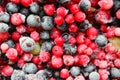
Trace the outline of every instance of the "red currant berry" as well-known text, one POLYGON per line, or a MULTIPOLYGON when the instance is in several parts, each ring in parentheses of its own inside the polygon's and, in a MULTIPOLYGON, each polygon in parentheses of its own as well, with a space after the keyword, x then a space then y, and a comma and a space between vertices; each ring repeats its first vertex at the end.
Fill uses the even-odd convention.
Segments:
POLYGON ((16 4, 19 4, 20 2, 20 0, 12 0, 10 1, 16 4))
POLYGON ((30 5, 30 3, 31 5, 33 1, 31 0, 21 0, 21 4, 25 7, 29 7, 30 5))
POLYGON ((21 58, 23 58, 24 61, 28 61, 27 62, 32 60, 33 56, 29 51, 27 54, 27 52, 23 54, 21 58))
POLYGON ((41 62, 41 61, 38 56, 35 56, 32 58, 32 62, 37 65, 42 63, 41 62))
POLYGON ((62 25, 64 22, 64 18, 61 16, 56 16, 54 19, 54 23, 57 25, 62 25))
POLYGON ((0 44, 9 38, 9 33, 7 32, 3 33, 0 33, 0 44))
POLYGON ((83 22, 84 21, 86 17, 85 13, 84 13, 80 11, 81 12, 77 12, 74 17, 77 22, 83 22))
POLYGON ((26 65, 26 63, 23 58, 20 58, 17 63, 18 67, 21 68, 22 68, 25 63, 26 65))
POLYGON ((58 28, 53 28, 51 31, 51 38, 54 39, 58 37, 60 37, 61 33, 60 30, 56 29, 58 28))
POLYGON ((80 11, 80 9, 78 5, 77 4, 73 4, 72 6, 71 4, 70 10, 72 14, 74 14, 80 11))
POLYGON ((67 9, 63 7, 59 7, 58 9, 57 7, 56 14, 63 17, 65 17, 67 15, 68 11, 67 9))
POLYGON ((70 24, 74 23, 74 16, 72 14, 68 14, 65 19, 66 23, 70 24))
POLYGON ((13 37, 11 38, 15 41, 19 41, 19 38, 22 36, 17 32, 13 32, 11 37, 13 37))
POLYGON ((120 59, 115 59, 114 61, 114 65, 119 68, 120 68, 120 64, 118 63, 120 63, 120 59))
POLYGON ((72 36, 70 37, 68 42, 74 45, 76 42, 76 41, 75 37, 72 36))
POLYGON ((99 68, 103 69, 106 68, 107 68, 108 65, 107 62, 108 61, 102 60, 100 61, 99 62, 99 66, 98 64, 99 68))
POLYGON ((64 43, 64 38, 62 37, 58 37, 54 39, 54 43, 59 46, 62 46, 64 43))
POLYGON ((81 75, 79 76, 78 76, 73 80, 85 80, 85 78, 81 75))
POLYGON ((90 58, 86 55, 80 55, 79 58, 79 64, 83 66, 87 66, 88 62, 89 64, 90 58))
POLYGON ((79 27, 75 24, 70 24, 69 28, 68 29, 70 33, 73 33, 77 32, 78 28, 79 27))
POLYGON ((24 25, 20 25, 16 27, 16 31, 20 33, 20 34, 24 34, 22 33, 26 32, 26 27, 24 25))
POLYGON ((48 5, 44 5, 44 10, 47 15, 52 16, 54 14, 55 8, 54 4, 46 4, 48 5))
POLYGON ((0 49, 1 49, 4 54, 9 48, 8 44, 4 43, 2 43, 0 47, 0 49))
POLYGON ((119 20, 120 18, 120 8, 118 11, 117 9, 116 16, 119 20))
POLYGON ((69 55, 63 55, 63 61, 66 66, 72 66, 74 64, 74 60, 73 56, 69 55))
POLYGON ((50 59, 50 53, 48 52, 40 52, 40 53, 39 57, 42 62, 48 62, 50 59))
POLYGON ((73 77, 69 76, 66 80, 74 80, 73 77))
POLYGON ((62 69, 60 72, 60 77, 64 79, 68 78, 69 77, 69 73, 68 69, 62 69))
POLYGON ((7 65, 5 66, 3 66, 1 73, 5 76, 11 76, 13 71, 13 68, 11 66, 7 65))
POLYGON ((77 48, 79 54, 83 54, 85 49, 87 49, 87 45, 83 44, 82 44, 78 46, 78 50, 77 48))
POLYGON ((30 36, 34 41, 38 41, 40 38, 40 34, 38 32, 34 31, 30 34, 30 36))

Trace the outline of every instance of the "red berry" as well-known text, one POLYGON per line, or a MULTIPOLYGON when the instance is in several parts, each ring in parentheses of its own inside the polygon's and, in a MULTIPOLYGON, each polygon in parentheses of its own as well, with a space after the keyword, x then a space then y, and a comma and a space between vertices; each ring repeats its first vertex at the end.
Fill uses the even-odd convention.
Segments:
POLYGON ((84 53, 88 55, 88 56, 92 55, 93 51, 89 46, 87 49, 85 49, 84 53))
POLYGON ((120 68, 120 64, 118 63, 120 63, 120 59, 115 59, 114 61, 114 65, 119 68, 120 68))
POLYGON ((60 37, 61 33, 60 30, 56 29, 58 28, 53 28, 51 31, 51 38, 54 39, 58 37, 60 37))
POLYGON ((62 56, 63 55, 63 51, 64 51, 62 47, 63 46, 59 46, 55 45, 52 49, 52 52, 54 56, 62 56))
POLYGON ((18 53, 16 49, 12 48, 9 48, 6 53, 6 55, 8 59, 13 60, 17 58, 18 57, 18 53))
POLYGON ((80 55, 79 58, 79 64, 83 66, 87 66, 88 62, 89 64, 90 58, 86 55, 80 55))
POLYGON ((48 62, 50 59, 50 53, 48 52, 42 52, 44 51, 40 52, 40 53, 39 57, 42 62, 48 62))
POLYGON ((13 32, 11 37, 13 37, 11 38, 15 41, 19 41, 19 38, 22 36, 17 32, 13 32))
POLYGON ((20 2, 20 0, 12 0, 10 1, 16 4, 19 4, 20 2))
POLYGON ((73 80, 85 80, 85 78, 81 75, 79 76, 78 76, 73 80))
POLYGON ((98 30, 96 28, 92 27, 88 28, 86 33, 89 39, 91 40, 95 39, 98 34, 98 30))
POLYGON ((100 61, 99 62, 99 68, 103 68, 101 69, 107 68, 108 65, 107 62, 108 61, 102 60, 100 61))
POLYGON ((90 39, 86 38, 84 40, 84 44, 88 45, 92 43, 92 41, 90 39))
POLYGON ((20 25, 16 27, 16 31, 20 33, 21 34, 25 32, 26 32, 26 27, 24 25, 20 25))
POLYGON ((115 36, 115 29, 111 28, 107 30, 106 36, 107 38, 111 38, 115 36))
POLYGON ((68 11, 67 9, 63 7, 59 7, 58 9, 57 7, 56 14, 63 17, 65 17, 67 15, 68 11))
POLYGON ((48 5, 44 5, 44 10, 47 15, 52 16, 54 14, 55 8, 54 4, 46 4, 48 5))
POLYGON ((62 25, 64 22, 64 18, 61 16, 56 16, 54 19, 54 23, 57 25, 62 25))
POLYGON ((69 73, 68 69, 62 69, 60 72, 60 77, 64 79, 68 78, 69 77, 69 73))
POLYGON ((66 66, 72 66, 74 64, 74 60, 73 56, 69 55, 63 55, 63 61, 66 66))
POLYGON ((25 7, 29 7, 30 5, 30 3, 31 5, 33 1, 31 0, 21 0, 21 4, 25 7))
POLYGON ((24 58, 20 58, 17 63, 18 67, 21 68, 22 68, 25 63, 27 63, 22 59, 24 58))
POLYGON ((93 42, 91 42, 88 46, 93 50, 97 49, 97 45, 93 42))
POLYGON ((37 65, 41 63, 41 61, 38 56, 34 56, 32 59, 32 62, 37 65))
POLYGON ((0 49, 1 49, 4 54, 9 48, 8 44, 4 43, 2 43, 0 47, 0 49))
POLYGON ((78 28, 79 27, 75 24, 71 24, 68 29, 70 33, 74 33, 77 32, 78 28))
POLYGON ((34 27, 26 26, 26 32, 29 33, 30 33, 36 30, 36 28, 34 27))
MULTIPOLYGON (((13 25, 17 25, 16 26, 21 24, 25 22, 25 16, 23 14, 19 13, 15 13, 11 15, 11 20, 10 20, 13 25)), ((25 1, 26 1, 27 0, 25 0, 25 1)))
POLYGON ((105 49, 108 53, 112 53, 111 54, 116 52, 116 48, 111 44, 113 43, 108 43, 110 44, 107 44, 105 49))
POLYGON ((69 76, 66 80, 74 80, 73 77, 69 76))
POLYGON ((76 38, 76 42, 79 44, 83 44, 84 42, 85 36, 82 34, 78 35, 76 38))
POLYGON ((75 44, 76 42, 76 41, 75 37, 72 36, 70 37, 68 42, 72 44, 75 44))
POLYGON ((31 61, 33 57, 32 53, 28 52, 30 53, 24 53, 21 58, 23 58, 23 60, 29 62, 27 61, 31 61))
POLYGON ((115 35, 120 37, 120 28, 115 28, 115 35))
POLYGON ((91 4, 92 7, 97 6, 99 1, 100 0, 90 0, 91 4))
POLYGON ((105 69, 99 69, 99 71, 98 71, 100 75, 100 80, 107 80, 109 76, 110 73, 108 73, 110 72, 105 69))
POLYGON ((9 38, 9 33, 7 32, 3 33, 0 33, 0 44, 9 38))
POLYGON ((106 32, 107 30, 107 28, 108 26, 104 24, 102 24, 100 28, 100 29, 102 32, 106 32))
POLYGON ((74 16, 72 14, 68 14, 65 19, 66 23, 70 24, 74 23, 74 16))
POLYGON ((60 57, 52 56, 51 63, 52 61, 52 67, 57 69, 61 67, 62 67, 63 63, 62 58, 60 57))
POLYGON ((18 55, 22 55, 23 51, 21 48, 20 44, 18 43, 16 43, 15 49, 17 50, 18 54, 18 55))
POLYGON ((70 0, 74 3, 79 3, 81 1, 79 0, 70 0))
POLYGON ((38 32, 34 31, 30 34, 30 36, 34 41, 38 41, 40 38, 40 34, 38 32))
POLYGON ((105 59, 106 54, 104 53, 106 52, 101 51, 97 53, 97 58, 101 60, 105 59))
POLYGON ((117 9, 116 16, 119 20, 120 18, 120 8, 118 11, 117 9))
POLYGON ((54 43, 59 46, 62 46, 64 43, 64 38, 62 37, 58 37, 54 39, 54 43))
POLYGON ((70 10, 72 14, 74 14, 80 11, 80 9, 78 5, 77 4, 73 4, 72 6, 71 4, 70 10))
POLYGON ((100 0, 98 3, 101 8, 101 9, 108 10, 112 8, 113 4, 113 0, 100 0))
POLYGON ((7 65, 5 66, 3 66, 1 73, 5 76, 11 76, 13 71, 13 68, 11 66, 7 65))
POLYGON ((87 45, 83 44, 82 44, 80 45, 79 45, 77 50, 79 54, 83 54, 85 49, 87 49, 87 45))
POLYGON ((77 22, 83 22, 84 21, 86 17, 85 13, 84 13, 80 11, 81 12, 77 12, 74 17, 77 22))
POLYGON ((74 65, 79 66, 79 54, 78 54, 74 56, 74 65))

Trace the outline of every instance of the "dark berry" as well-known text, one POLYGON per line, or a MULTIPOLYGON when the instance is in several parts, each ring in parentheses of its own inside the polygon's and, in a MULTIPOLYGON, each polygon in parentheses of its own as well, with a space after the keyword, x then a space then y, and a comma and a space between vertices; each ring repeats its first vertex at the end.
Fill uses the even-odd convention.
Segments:
POLYGON ((0 15, 0 21, 7 22, 5 23, 9 22, 10 18, 10 15, 6 12, 1 12, 0 15))
POLYGON ((44 31, 40 33, 40 38, 45 40, 50 38, 50 35, 48 31, 44 31))
POLYGON ((73 77, 75 77, 79 75, 81 70, 80 71, 80 67, 74 66, 70 68, 70 72, 73 77))
POLYGON ((50 41, 46 41, 42 43, 41 50, 44 51, 51 51, 52 49, 53 44, 54 46, 54 42, 50 41))
POLYGON ((63 4, 70 2, 70 0, 56 0, 58 3, 63 4))
POLYGON ((35 2, 33 2, 30 6, 30 11, 33 13, 38 13, 39 11, 39 5, 35 2))
POLYGON ((110 73, 112 78, 120 78, 120 70, 118 68, 114 68, 114 67, 110 69, 110 73))
POLYGON ((91 6, 91 4, 89 0, 81 0, 79 5, 82 10, 88 10, 91 6))
POLYGON ((15 47, 15 44, 13 40, 9 39, 10 40, 6 40, 5 43, 7 43, 9 47, 12 47, 10 48, 15 47))
POLYGON ((87 72, 91 72, 96 68, 93 64, 89 64, 83 69, 87 72))
POLYGON ((6 32, 10 29, 9 28, 8 24, 4 23, 0 23, 0 32, 6 32))
POLYGON ((95 72, 91 72, 89 75, 89 79, 92 80, 100 80, 100 76, 99 73, 94 71, 95 72))
POLYGON ((30 15, 28 14, 30 13, 28 8, 22 8, 21 10, 20 8, 20 13, 26 16, 30 15))

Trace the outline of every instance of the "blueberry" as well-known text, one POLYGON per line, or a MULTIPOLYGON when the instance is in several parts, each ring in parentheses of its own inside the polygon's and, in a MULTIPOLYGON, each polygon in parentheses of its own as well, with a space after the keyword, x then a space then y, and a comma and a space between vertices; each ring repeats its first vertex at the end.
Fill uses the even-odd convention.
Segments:
POLYGON ((7 12, 6 12, 1 12, 0 15, 0 21, 8 23, 6 22, 9 22, 10 16, 7 12))
POLYGON ((10 39, 4 42, 7 43, 10 48, 16 47, 15 46, 15 44, 13 40, 10 39))
POLYGON ((114 4, 111 10, 111 12, 115 14, 115 13, 119 8, 120 10, 120 0, 114 0, 114 4))
POLYGON ((38 80, 48 80, 47 75, 48 75, 45 70, 41 70, 37 72, 36 75, 38 80))
POLYGON ((39 11, 39 5, 35 2, 33 2, 30 6, 30 11, 33 13, 38 13, 39 11))
POLYGON ((110 71, 111 77, 114 78, 120 78, 120 70, 117 68, 111 68, 110 71))
POLYGON ((29 14, 29 9, 27 8, 22 8, 20 11, 20 13, 26 16, 30 15, 29 14))
POLYGON ((80 67, 74 66, 70 68, 70 72, 73 77, 75 77, 79 75, 81 70, 80 71, 80 67))
POLYGON ((103 35, 98 35, 95 40, 96 44, 100 47, 102 47, 106 45, 108 41, 106 37, 103 35))
POLYGON ((31 63, 27 63, 23 65, 25 66, 22 67, 22 69, 25 73, 32 74, 36 73, 37 71, 37 66, 35 64, 31 63))
POLYGON ((65 32, 65 33, 62 34, 62 38, 63 37, 65 42, 69 42, 68 41, 70 37, 70 34, 65 32))
POLYGON ((35 74, 26 74, 25 76, 25 80, 35 80, 36 76, 35 74))
POLYGON ((9 2, 8 4, 7 2, 6 9, 9 13, 14 13, 18 12, 19 9, 17 5, 11 2, 9 2))
POLYGON ((19 41, 20 43, 20 45, 23 51, 27 52, 32 51, 35 47, 35 42, 32 38, 28 37, 21 37, 19 41))
POLYGON ((46 41, 42 43, 41 50, 44 51, 51 51, 52 47, 54 44, 54 42, 52 41, 46 41))
POLYGON ((36 15, 31 14, 27 17, 27 21, 26 19, 28 25, 34 27, 41 25, 40 24, 40 17, 36 15))
POLYGON ((14 70, 11 76, 11 80, 24 80, 25 78, 25 73, 21 70, 14 70))
POLYGON ((53 22, 53 18, 48 16, 43 16, 41 22, 41 27, 45 30, 51 30, 54 26, 53 22))
POLYGON ((62 31, 66 31, 68 28, 66 23, 61 24, 63 25, 57 26, 58 29, 62 31))
POLYGON ((92 72, 96 67, 92 64, 88 64, 87 67, 84 68, 84 71, 88 72, 92 72))
POLYGON ((68 43, 65 43, 63 46, 65 51, 67 51, 72 55, 74 55, 77 51, 77 47, 72 45, 68 43))
POLYGON ((81 0, 79 5, 82 10, 88 10, 91 6, 91 4, 89 0, 81 0))
POLYGON ((100 76, 98 72, 94 71, 95 72, 91 72, 89 75, 89 79, 92 80, 100 80, 100 76))
POLYGON ((6 32, 10 29, 9 28, 8 24, 4 23, 0 23, 0 32, 6 32))
POLYGON ((44 31, 40 33, 40 38, 45 40, 50 38, 50 35, 48 31, 44 31))
POLYGON ((56 0, 58 4, 59 3, 61 4, 65 4, 71 1, 69 0, 56 0))

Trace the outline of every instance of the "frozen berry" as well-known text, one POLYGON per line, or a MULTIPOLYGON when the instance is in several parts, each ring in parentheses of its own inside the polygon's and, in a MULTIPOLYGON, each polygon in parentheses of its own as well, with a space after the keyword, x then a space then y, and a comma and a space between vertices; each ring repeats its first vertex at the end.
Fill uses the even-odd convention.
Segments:
POLYGON ((40 33, 40 38, 44 40, 46 40, 50 38, 50 35, 48 31, 44 31, 40 33))
POLYGON ((86 10, 90 9, 91 5, 90 1, 88 0, 81 0, 79 4, 79 5, 82 10, 86 10))
POLYGON ((113 78, 120 78, 120 70, 117 68, 114 67, 110 69, 110 73, 113 78))
POLYGON ((80 67, 74 66, 70 68, 70 72, 73 77, 75 77, 79 75, 81 70, 80 71, 80 67))
POLYGON ((52 16, 54 14, 55 8, 54 4, 46 4, 48 5, 44 5, 44 10, 47 15, 52 16))
POLYGON ((35 2, 33 2, 30 6, 30 11, 33 13, 38 13, 39 11, 39 5, 35 2))
POLYGON ((41 50, 44 51, 51 51, 54 44, 54 42, 50 41, 46 41, 42 43, 41 50))
POLYGON ((10 15, 6 12, 1 12, 0 15, 0 21, 7 22, 9 22, 10 18, 10 15))
POLYGON ((21 4, 25 7, 29 7, 30 5, 33 1, 31 0, 21 0, 21 4))
POLYGON ((3 32, 1 33, 6 32, 8 31, 10 27, 5 23, 0 23, 0 32, 3 32))
POLYGON ((100 80, 100 76, 99 73, 94 71, 95 72, 91 72, 89 75, 89 79, 92 80, 100 80))

